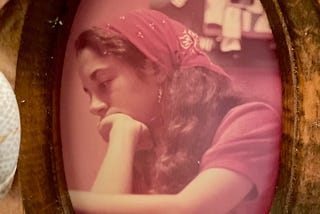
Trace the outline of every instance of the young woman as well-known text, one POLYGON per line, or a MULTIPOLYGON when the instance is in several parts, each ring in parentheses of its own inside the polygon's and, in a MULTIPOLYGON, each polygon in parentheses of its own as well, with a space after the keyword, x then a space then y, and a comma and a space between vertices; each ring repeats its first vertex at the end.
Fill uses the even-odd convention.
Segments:
POLYGON ((156 11, 150 10, 135 10, 107 24, 93 28, 81 33, 76 42, 78 69, 84 90, 90 97, 90 111, 101 118, 97 128, 108 145, 108 150, 92 188, 91 192, 69 191, 75 210, 90 213, 202 213, 268 213, 275 189, 279 159, 279 138, 281 131, 280 117, 276 111, 266 103, 255 101, 249 101, 233 90, 230 77, 219 67, 211 63, 207 55, 200 50, 197 35, 181 24, 156 11))

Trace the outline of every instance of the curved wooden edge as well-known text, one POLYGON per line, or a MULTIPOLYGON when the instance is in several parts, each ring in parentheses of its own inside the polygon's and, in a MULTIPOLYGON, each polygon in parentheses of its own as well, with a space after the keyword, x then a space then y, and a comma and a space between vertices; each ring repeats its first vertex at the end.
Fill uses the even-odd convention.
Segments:
POLYGON ((320 162, 316 161, 319 155, 320 141, 320 113, 320 86, 319 74, 320 66, 320 57, 319 53, 320 47, 320 23, 319 2, 310 0, 306 1, 298 0, 278 1, 274 0, 266 2, 262 1, 268 13, 269 21, 276 39, 278 55, 281 71, 283 94, 283 133, 281 145, 281 163, 278 185, 272 208, 272 213, 314 213, 318 212, 320 205, 318 199, 320 195, 320 177, 317 172, 320 166, 320 162))
MULTIPOLYGON (((29 6, 22 37, 17 73, 16 91, 21 113, 22 133, 21 149, 19 161, 19 176, 26 213, 73 213, 66 186, 63 167, 61 148, 59 121, 59 101, 61 74, 65 48, 72 22, 79 0, 60 1, 49 0, 51 1, 32 1, 29 6)), ((316 172, 318 162, 314 161, 317 154, 312 149, 319 149, 320 137, 320 116, 319 97, 319 65, 320 61, 317 53, 320 43, 320 35, 318 28, 320 20, 318 11, 319 5, 319 0, 290 0, 286 1, 274 0, 267 0, 262 2, 266 10, 276 40, 281 72, 283 91, 283 134, 281 146, 281 167, 278 185, 271 212, 276 213, 297 213, 320 210, 317 201, 320 196, 320 177, 314 174, 310 174, 312 170, 316 172), (308 154, 307 160, 302 159, 308 154)))
POLYGON ((296 62, 292 40, 288 31, 289 27, 282 9, 277 1, 262 1, 268 16, 269 22, 272 29, 277 47, 277 53, 281 72, 282 86, 283 90, 282 99, 283 104, 282 113, 282 130, 281 150, 280 169, 276 194, 274 200, 273 199, 272 213, 289 213, 291 205, 292 199, 294 196, 294 188, 297 174, 296 173, 296 168, 294 167, 296 159, 295 148, 297 144, 298 111, 297 100, 299 100, 297 89, 298 83, 297 81, 296 62), (279 208, 281 208, 281 212, 279 212, 279 208))
POLYGON ((20 110, 22 130, 20 154, 18 166, 23 202, 26 213, 73 213, 67 190, 64 174, 60 137, 59 118, 59 103, 61 75, 65 48, 73 19, 79 0, 59 1, 54 0, 46 1, 42 1, 31 1, 27 12, 22 36, 17 69, 16 92, 20 110))

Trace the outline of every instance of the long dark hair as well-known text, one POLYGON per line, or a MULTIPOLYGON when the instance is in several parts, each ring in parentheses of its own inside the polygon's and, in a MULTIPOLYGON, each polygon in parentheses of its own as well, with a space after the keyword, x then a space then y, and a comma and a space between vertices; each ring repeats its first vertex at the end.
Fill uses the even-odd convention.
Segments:
MULTIPOLYGON (((163 95, 161 103, 161 109, 162 133, 155 138, 156 151, 142 151, 136 154, 133 189, 135 193, 177 193, 191 181, 196 176, 199 171, 200 160, 206 150, 210 147, 212 139, 219 124, 226 113, 233 107, 245 101, 239 95, 233 91, 227 78, 203 67, 191 67, 168 72, 168 76, 163 85, 163 95)), ((125 62, 139 70, 143 69, 147 60, 146 56, 124 37, 117 33, 96 28, 93 28, 81 33, 75 43, 76 51, 78 52, 85 48, 90 48, 101 56, 112 55, 123 58, 125 62)), ((137 72, 138 77, 142 75, 142 72, 137 72)))

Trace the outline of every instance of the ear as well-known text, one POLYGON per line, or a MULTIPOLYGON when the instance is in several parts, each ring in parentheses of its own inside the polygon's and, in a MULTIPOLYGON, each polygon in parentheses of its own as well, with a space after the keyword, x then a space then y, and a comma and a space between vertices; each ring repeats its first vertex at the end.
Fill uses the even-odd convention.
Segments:
POLYGON ((163 83, 167 77, 168 75, 167 70, 161 67, 153 62, 149 60, 146 60, 145 67, 144 66, 144 71, 145 75, 152 76, 156 79, 155 80, 159 85, 163 83))

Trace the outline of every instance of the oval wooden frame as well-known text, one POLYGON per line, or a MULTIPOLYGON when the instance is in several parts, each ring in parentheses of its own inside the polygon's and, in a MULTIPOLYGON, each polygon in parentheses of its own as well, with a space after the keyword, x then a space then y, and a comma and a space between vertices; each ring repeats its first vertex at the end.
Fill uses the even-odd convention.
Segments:
MULTIPOLYGON (((26 213, 73 213, 65 181, 62 158, 59 122, 59 101, 61 74, 65 49, 69 33, 79 0, 51 0, 47 1, 31 1, 26 16, 19 56, 17 72, 16 91, 21 113, 22 137, 18 169, 24 205, 26 213)), ((320 43, 320 0, 264 0, 263 4, 267 13, 276 41, 279 57, 283 90, 283 134, 281 148, 281 167, 277 190, 271 211, 273 213, 311 213, 320 209, 320 178, 316 171, 320 165, 315 155, 319 155, 320 133, 320 81, 319 77, 320 59, 319 51, 320 43)))

